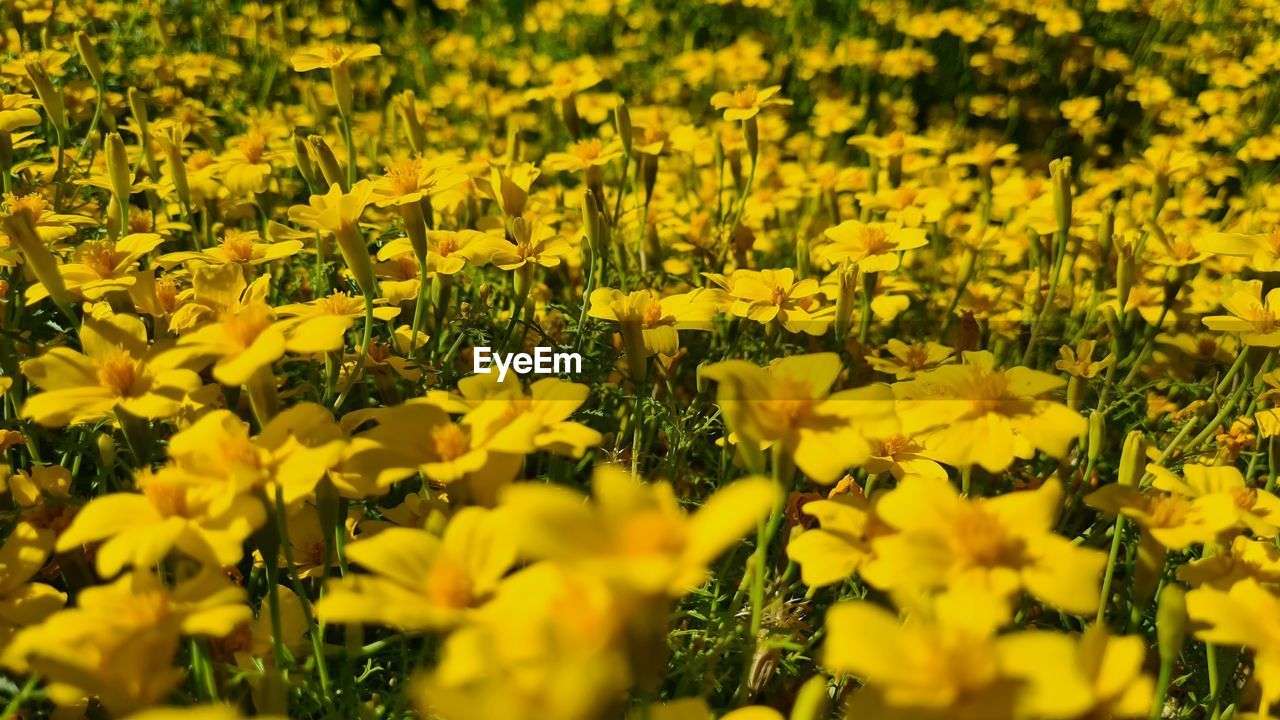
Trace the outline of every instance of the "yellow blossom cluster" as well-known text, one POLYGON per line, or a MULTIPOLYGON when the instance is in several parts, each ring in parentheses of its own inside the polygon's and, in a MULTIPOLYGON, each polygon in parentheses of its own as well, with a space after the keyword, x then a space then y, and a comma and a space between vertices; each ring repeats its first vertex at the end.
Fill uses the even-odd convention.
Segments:
POLYGON ((1280 705, 1280 7, 1276 0, 1077 0, 944 2, 793 0, 502 0, 87 2, 0 0, 0 717, 159 720, 330 718, 477 720, 1070 720, 1275 718, 1280 705))

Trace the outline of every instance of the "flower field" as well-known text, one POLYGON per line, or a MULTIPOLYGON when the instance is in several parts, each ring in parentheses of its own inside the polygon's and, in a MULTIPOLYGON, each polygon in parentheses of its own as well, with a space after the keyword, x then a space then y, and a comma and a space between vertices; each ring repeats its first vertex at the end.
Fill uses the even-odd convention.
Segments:
POLYGON ((1280 4, 1272 0, 415 0, 331 2, 1 0, 0 34, 0 719, 234 720, 238 718, 509 720, 1213 720, 1274 718, 1280 696, 1280 4))

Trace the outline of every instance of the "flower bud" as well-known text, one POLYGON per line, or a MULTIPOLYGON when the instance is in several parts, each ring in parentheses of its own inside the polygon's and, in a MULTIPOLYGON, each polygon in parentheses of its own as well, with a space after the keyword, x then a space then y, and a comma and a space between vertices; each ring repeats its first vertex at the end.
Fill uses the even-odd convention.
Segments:
POLYGON ((185 140, 185 127, 177 124, 157 133, 156 137, 165 155, 167 167, 179 199, 184 207, 189 207, 191 202, 189 183, 184 159, 182 153, 182 146, 185 140))
POLYGON ((118 133, 113 132, 107 134, 104 141, 104 149, 109 179, 113 195, 123 212, 127 208, 131 194, 132 174, 124 142, 118 133))
POLYGON ((575 141, 581 139, 582 135, 580 118, 576 106, 576 97, 572 94, 561 100, 561 111, 566 126, 571 136, 575 141))
POLYGON ((582 210, 584 231, 590 246, 595 254, 600 257, 604 250, 601 244, 601 238, 599 230, 599 210, 595 195, 589 191, 583 193, 582 210))
POLYGON ((15 210, 12 206, 14 201, 10 200, 10 215, 3 217, 3 226, 11 241, 16 245, 39 282, 44 286, 51 299, 66 313, 70 307, 72 300, 58 267, 58 262, 48 247, 40 238, 29 214, 24 210, 15 210))
POLYGON ((857 289, 857 267, 851 263, 845 261, 838 270, 838 290, 835 323, 836 340, 842 344, 848 336, 852 328, 852 317, 857 289))
POLYGON ((66 118, 62 92, 54 86, 43 66, 36 63, 27 62, 24 67, 36 91, 37 95, 51 122, 60 133, 66 128, 66 118))
POLYGON ((1136 272, 1134 253, 1131 246, 1122 245, 1117 247, 1117 271, 1116 278, 1117 298, 1122 310, 1126 307, 1129 295, 1132 288, 1136 272))
MULTIPOLYGON (((1115 202, 1108 199, 1101 202, 1101 216, 1097 233, 1097 237, 1100 249, 1100 257, 1105 261, 1110 252, 1113 240, 1115 223, 1115 202)), ((1105 273, 1099 273, 1100 277, 1105 273)))
POLYGON ((322 136, 312 135, 307 138, 312 158, 319 167, 324 181, 323 187, 327 188, 337 184, 344 193, 349 191, 346 180, 346 176, 332 150, 322 136))
POLYGON ((1146 463, 1147 446, 1144 434, 1139 430, 1131 430, 1126 437, 1123 446, 1117 480, 1120 485, 1136 488, 1143 476, 1146 463))
POLYGON ((1106 434, 1106 427, 1105 412, 1095 410, 1090 413, 1088 420, 1088 437, 1087 458, 1090 463, 1096 462, 1102 452, 1106 434))
POLYGON ((152 153, 151 134, 149 127, 149 117, 144 96, 135 88, 130 87, 127 93, 127 100, 139 130, 139 142, 143 161, 149 175, 153 178, 159 178, 159 167, 152 153))
POLYGON ((658 156, 642 155, 641 162, 644 190, 645 204, 648 205, 651 200, 656 183, 658 168, 658 156))
POLYGON ((416 102, 416 97, 412 91, 406 91, 396 98, 396 109, 405 127, 407 138, 411 148, 416 153, 423 153, 425 146, 425 136, 426 130, 418 115, 416 102))
POLYGON ((1156 617, 1158 648, 1162 663, 1173 663, 1181 653, 1185 642, 1187 618, 1185 592, 1181 586, 1170 583, 1161 590, 1156 617))
POLYGON ((625 154, 629 156, 632 152, 633 136, 633 129, 630 115, 625 100, 620 100, 615 107, 615 121, 616 129, 623 146, 625 154))
POLYGON ((1071 225, 1072 210, 1071 161, 1069 156, 1050 162, 1050 171, 1053 187, 1053 202, 1060 230, 1065 232, 1071 225))
POLYGON ((319 189, 315 167, 308 152, 306 141, 301 134, 294 132, 291 138, 291 145, 296 166, 312 194, 319 189))
POLYGON ((104 470, 112 468, 117 457, 117 447, 114 437, 109 433, 102 433, 97 435, 96 444, 101 466, 104 470))
POLYGON ((92 41, 84 31, 77 31, 74 36, 74 44, 79 55, 95 84, 100 90, 105 87, 105 74, 103 64, 92 41))

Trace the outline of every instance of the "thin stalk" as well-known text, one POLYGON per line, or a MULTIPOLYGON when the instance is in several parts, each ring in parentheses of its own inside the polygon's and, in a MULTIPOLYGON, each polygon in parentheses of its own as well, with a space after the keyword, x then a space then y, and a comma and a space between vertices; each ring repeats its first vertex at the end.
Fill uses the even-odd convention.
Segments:
POLYGON ((1104 622, 1106 610, 1109 604, 1111 590, 1118 554, 1122 541, 1125 523, 1124 515, 1118 515, 1113 528, 1113 538, 1103 579, 1095 623, 1100 625, 1104 622))

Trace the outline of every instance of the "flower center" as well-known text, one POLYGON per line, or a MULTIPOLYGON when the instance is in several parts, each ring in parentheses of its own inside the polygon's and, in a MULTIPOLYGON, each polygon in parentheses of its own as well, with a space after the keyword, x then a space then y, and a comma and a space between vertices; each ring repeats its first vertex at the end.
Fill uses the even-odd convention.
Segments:
POLYGON ((240 141, 238 147, 246 161, 251 164, 257 164, 261 162, 265 153, 266 145, 265 137, 260 133, 254 131, 240 141))
POLYGON ((431 430, 431 439, 437 456, 444 461, 451 461, 465 454, 469 449, 469 440, 460 428, 453 424, 446 424, 431 430))
POLYGON ((346 292, 335 292, 330 295, 316 301, 316 305, 321 314, 348 315, 358 311, 361 301, 353 298, 346 292))
POLYGON ((80 261, 92 272, 100 278, 106 279, 114 277, 119 258, 114 243, 106 240, 91 240, 83 243, 79 249, 80 261))
POLYGON ((114 396, 123 398, 134 395, 135 387, 143 376, 144 370, 142 362, 134 358, 120 346, 99 365, 98 378, 101 386, 111 391, 114 396))
POLYGON ((473 597, 472 580, 455 561, 442 553, 429 572, 426 583, 426 594, 437 606, 454 609, 463 609, 470 605, 473 597))
POLYGON ((995 517, 979 506, 970 504, 958 511, 951 526, 953 547, 959 556, 970 566, 989 568, 1019 564, 1023 544, 1019 539, 1009 534, 1006 528, 995 517))
POLYGON ((254 243, 252 234, 232 231, 227 233, 221 245, 222 253, 227 260, 234 262, 248 262, 253 259, 254 243))
POLYGON ((237 313, 224 316, 223 321, 227 336, 241 349, 247 349, 272 322, 272 318, 268 307, 260 303, 256 303, 243 308, 237 313))
POLYGON ((623 554, 632 556, 645 555, 674 554, 682 550, 685 544, 685 535, 683 527, 658 511, 650 511, 638 514, 628 519, 619 530, 620 549, 623 554))
POLYGON ((172 484, 161 482, 148 482, 142 488, 143 494, 154 508, 164 517, 188 517, 190 510, 185 489, 172 484))
POLYGON ((404 160, 386 168, 386 175, 395 193, 399 195, 409 194, 419 190, 419 179, 421 172, 421 161, 417 157, 412 159, 404 160))
POLYGON ((1176 527, 1185 523, 1191 512, 1191 503, 1186 497, 1172 495, 1164 495, 1150 498, 1148 512, 1151 518, 1152 527, 1163 528, 1176 527))

